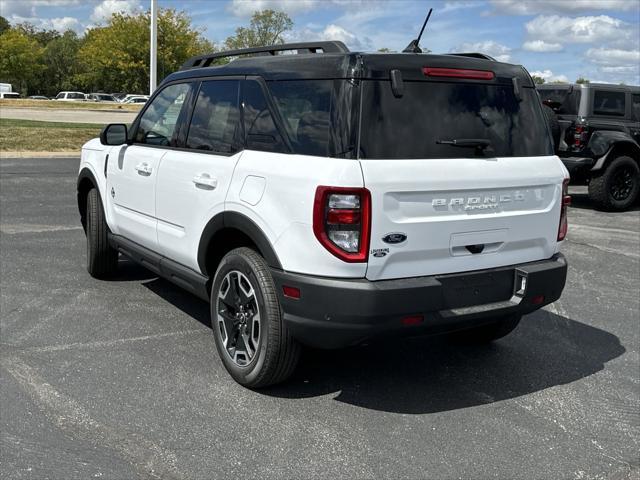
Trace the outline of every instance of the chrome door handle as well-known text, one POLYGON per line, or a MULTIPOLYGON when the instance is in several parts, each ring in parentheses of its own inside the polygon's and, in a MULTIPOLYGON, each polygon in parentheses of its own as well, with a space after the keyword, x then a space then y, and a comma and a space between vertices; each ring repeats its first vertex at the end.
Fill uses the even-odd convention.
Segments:
POLYGON ((137 172, 141 175, 148 176, 152 173, 152 168, 148 163, 144 162, 139 164, 134 167, 137 172))
POLYGON ((193 182, 197 188, 199 187, 212 190, 217 187, 217 179, 213 178, 207 173, 204 173, 197 175, 193 178, 193 182))

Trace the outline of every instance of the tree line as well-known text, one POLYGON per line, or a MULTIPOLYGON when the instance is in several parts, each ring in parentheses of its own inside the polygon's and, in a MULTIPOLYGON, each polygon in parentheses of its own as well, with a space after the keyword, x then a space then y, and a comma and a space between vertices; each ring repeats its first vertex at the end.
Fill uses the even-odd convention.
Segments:
MULTIPOLYGON (((87 29, 82 36, 71 30, 63 32, 39 28, 29 23, 11 24, 4 18, 0 17, 0 82, 9 83, 24 96, 35 94, 53 96, 64 90, 77 90, 87 92, 112 92, 147 93, 149 87, 150 11, 133 14, 114 13, 105 25, 87 29)), ((159 80, 177 70, 190 57, 223 49, 233 49, 284 43, 283 34, 293 28, 293 23, 286 13, 267 9, 255 12, 248 26, 240 27, 220 45, 216 45, 205 37, 203 30, 193 26, 191 19, 185 12, 174 9, 160 9, 158 13, 158 49, 157 66, 159 80)))

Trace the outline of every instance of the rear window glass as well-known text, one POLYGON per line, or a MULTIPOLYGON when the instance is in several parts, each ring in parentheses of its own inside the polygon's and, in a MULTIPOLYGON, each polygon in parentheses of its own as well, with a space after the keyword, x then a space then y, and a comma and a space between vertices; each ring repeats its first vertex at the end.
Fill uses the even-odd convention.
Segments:
POLYGON ((620 116, 625 116, 625 93, 623 92, 608 91, 602 90, 595 90, 594 95, 593 112, 595 115, 620 116))
POLYGON ((557 114, 573 115, 577 115, 579 108, 581 95, 581 91, 578 89, 574 89, 571 91, 567 88, 559 88, 557 89, 540 89, 539 93, 542 101, 553 109, 557 114))
POLYGON ((518 101, 511 85, 493 85, 460 83, 404 82, 404 95, 400 98, 394 97, 388 81, 365 81, 363 91, 363 105, 360 152, 361 158, 384 159, 438 158, 472 157, 477 155, 477 148, 465 148, 437 142, 466 139, 489 140, 492 151, 486 155, 501 157, 553 155, 553 150, 546 123, 536 91, 532 88, 522 88, 522 101, 518 101))

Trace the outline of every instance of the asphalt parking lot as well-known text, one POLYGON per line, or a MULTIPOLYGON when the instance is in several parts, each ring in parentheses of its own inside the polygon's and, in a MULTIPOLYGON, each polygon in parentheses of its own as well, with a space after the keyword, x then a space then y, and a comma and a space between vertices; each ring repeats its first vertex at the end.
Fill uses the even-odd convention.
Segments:
POLYGON ((260 392, 248 391, 231 381, 217 357, 210 330, 208 305, 123 259, 119 278, 104 283, 90 278, 85 269, 85 244, 74 200, 78 159, 24 159, 0 159, 0 310, 1 314, 0 475, 8 479, 389 478, 640 479, 640 210, 615 214, 592 211, 584 193, 574 195, 569 238, 563 247, 571 268, 563 299, 525 318, 516 332, 488 347, 455 347, 440 338, 404 340, 334 352, 307 352, 292 382, 260 392))

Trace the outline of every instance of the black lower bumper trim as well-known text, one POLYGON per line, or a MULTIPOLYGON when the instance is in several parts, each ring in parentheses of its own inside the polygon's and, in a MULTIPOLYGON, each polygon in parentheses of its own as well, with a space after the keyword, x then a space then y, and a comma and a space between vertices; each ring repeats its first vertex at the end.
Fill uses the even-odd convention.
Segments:
POLYGON ((380 281, 369 281, 365 279, 336 279, 304 275, 272 270, 286 322, 293 335, 305 344, 323 348, 336 348, 359 343, 376 336, 391 333, 423 335, 441 333, 480 324, 502 316, 529 313, 558 299, 565 285, 567 262, 562 254, 557 254, 548 260, 478 271, 455 274, 380 281), (283 296, 283 286, 300 288, 301 298, 295 299, 283 296), (424 319, 418 325, 404 326, 402 320, 407 316, 420 316, 424 319), (524 277, 526 287, 521 289, 524 277))
POLYGON ((596 161, 594 158, 586 157, 561 157, 561 160, 569 172, 570 174, 585 170, 592 168, 596 161))

